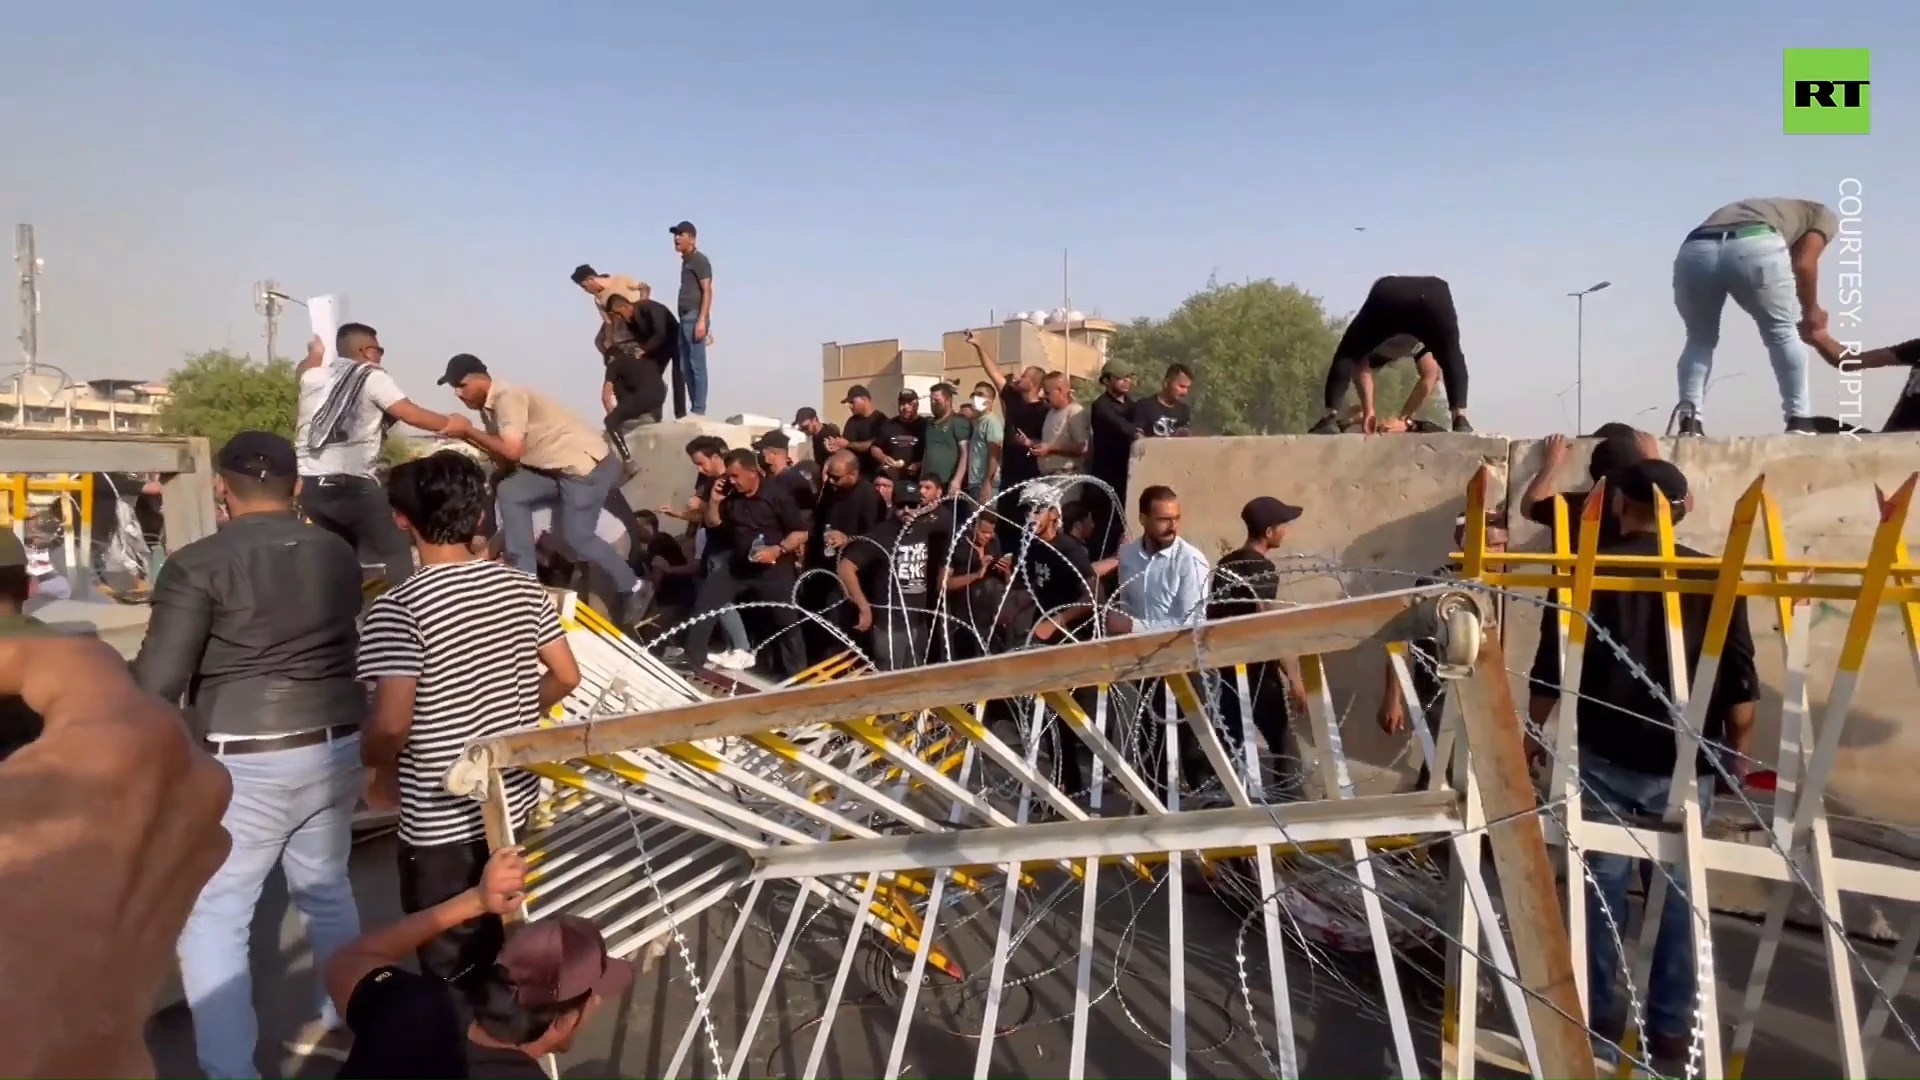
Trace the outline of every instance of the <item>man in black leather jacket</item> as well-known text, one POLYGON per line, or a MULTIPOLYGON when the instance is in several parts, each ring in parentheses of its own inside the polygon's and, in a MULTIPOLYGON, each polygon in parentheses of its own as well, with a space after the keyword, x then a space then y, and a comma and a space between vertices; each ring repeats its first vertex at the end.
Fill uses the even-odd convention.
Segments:
MULTIPOLYGON (((220 531, 173 552, 157 579, 147 634, 132 669, 141 687, 170 702, 182 702, 189 729, 231 774, 234 795, 222 822, 232 838, 231 853, 200 894, 177 945, 182 981, 193 1018, 200 1065, 208 1077, 254 1077, 257 1035, 248 964, 249 931, 263 882, 276 863, 283 866, 291 898, 306 918, 318 973, 330 953, 359 934, 358 914, 348 878, 352 817, 361 786, 358 741, 369 698, 355 675, 362 574, 354 550, 337 535, 299 520, 291 507, 299 485, 294 447, 283 437, 255 431, 238 433, 219 451, 214 485, 231 518, 220 531)), ((315 986, 316 1023, 303 1045, 342 1025, 321 986, 315 986)))

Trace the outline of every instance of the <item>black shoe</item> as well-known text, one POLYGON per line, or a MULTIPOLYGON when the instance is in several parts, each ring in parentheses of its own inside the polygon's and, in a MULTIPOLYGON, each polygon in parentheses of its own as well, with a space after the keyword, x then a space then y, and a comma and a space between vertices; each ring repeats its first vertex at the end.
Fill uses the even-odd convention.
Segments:
POLYGON ((1341 430, 1337 416, 1329 415, 1324 417, 1308 430, 1309 434, 1323 435, 1340 434, 1341 430))
POLYGON ((1475 430, 1465 415, 1456 415, 1452 420, 1451 430, 1455 433, 1472 434, 1475 430))
MULTIPOLYGON (((1407 429, 1409 433, 1425 434, 1442 433, 1446 431, 1440 425, 1432 421, 1424 419, 1416 419, 1410 421, 1407 429)), ((1456 426, 1455 431, 1461 430, 1456 426)), ((1465 430, 1471 431, 1470 427, 1465 430)))
POLYGON ((1705 437, 1704 427, 1694 408, 1684 403, 1677 405, 1668 429, 1681 436, 1705 437))

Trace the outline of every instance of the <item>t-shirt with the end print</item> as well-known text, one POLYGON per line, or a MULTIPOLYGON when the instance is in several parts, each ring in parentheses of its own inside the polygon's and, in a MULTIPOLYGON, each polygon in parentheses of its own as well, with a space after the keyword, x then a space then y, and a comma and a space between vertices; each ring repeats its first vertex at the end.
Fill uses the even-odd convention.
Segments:
POLYGON ((938 571, 946 562, 952 539, 937 511, 917 516, 909 523, 894 516, 864 536, 851 540, 843 557, 859 570, 863 590, 873 608, 930 610, 938 603, 938 571))

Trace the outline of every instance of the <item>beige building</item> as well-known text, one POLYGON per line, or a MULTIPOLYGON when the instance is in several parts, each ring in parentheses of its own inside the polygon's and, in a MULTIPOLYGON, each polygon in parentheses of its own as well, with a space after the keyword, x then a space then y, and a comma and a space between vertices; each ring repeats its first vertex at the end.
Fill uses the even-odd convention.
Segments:
MULTIPOLYGON (((879 411, 890 413, 901 389, 912 388, 924 396, 933 384, 946 380, 964 392, 985 376, 973 348, 965 340, 966 330, 945 332, 939 350, 905 349, 897 338, 845 344, 824 343, 820 415, 829 422, 842 423, 849 413, 842 400, 853 385, 867 386, 879 411)), ((1066 372, 1076 379, 1096 379, 1116 330, 1114 323, 1093 317, 1041 325, 1019 319, 972 331, 986 354, 1009 373, 1030 366, 1066 372)))
POLYGON ((97 379, 73 384, 58 374, 16 374, 0 384, 0 428, 153 433, 160 431, 159 411, 171 392, 165 384, 131 379, 97 379))

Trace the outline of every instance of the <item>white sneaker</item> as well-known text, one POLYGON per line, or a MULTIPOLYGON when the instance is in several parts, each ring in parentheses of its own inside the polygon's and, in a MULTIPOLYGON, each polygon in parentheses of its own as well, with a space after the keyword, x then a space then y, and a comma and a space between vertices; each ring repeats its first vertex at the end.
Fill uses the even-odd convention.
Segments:
POLYGON ((755 664, 755 654, 746 650, 735 650, 726 654, 721 663, 725 667, 730 670, 744 671, 750 669, 755 664))

